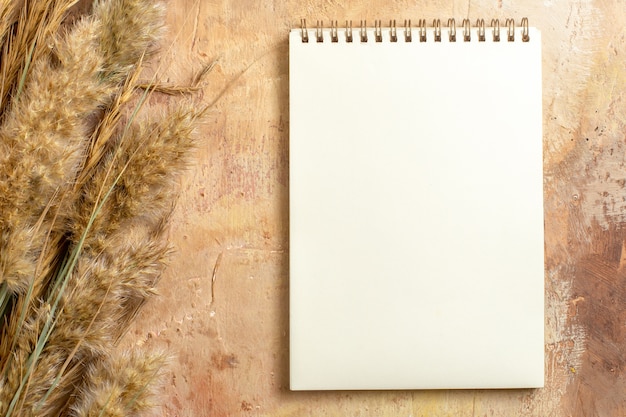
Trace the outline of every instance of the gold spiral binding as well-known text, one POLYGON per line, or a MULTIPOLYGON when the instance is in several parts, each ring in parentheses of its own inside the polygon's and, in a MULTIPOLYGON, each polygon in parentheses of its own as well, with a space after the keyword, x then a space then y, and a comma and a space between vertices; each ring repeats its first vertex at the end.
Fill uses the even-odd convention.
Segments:
POLYGON ((366 20, 361 20, 360 33, 360 39, 362 43, 364 43, 368 42, 367 30, 366 27, 367 25, 366 20))
POLYGON ((464 42, 468 42, 471 41, 471 25, 469 19, 464 19, 462 23, 463 27, 463 38, 464 42))
POLYGON ((351 43, 353 42, 352 25, 352 21, 350 20, 351 21, 346 20, 346 32, 345 30, 346 37, 346 41, 347 43, 351 43))
POLYGON ((455 19, 451 18, 453 19, 448 19, 448 36, 449 42, 456 42, 456 26, 455 19))
POLYGON ((396 24, 396 20, 391 20, 390 23, 390 41, 393 42, 397 42, 397 35, 396 24))
POLYGON ((301 19, 301 38, 303 43, 308 43, 309 38, 308 37, 308 32, 306 26, 306 21, 305 19, 301 19))
POLYGON ((331 42, 336 43, 338 42, 338 27, 337 22, 336 20, 332 21, 331 19, 331 27, 330 32, 331 42))
MULTIPOLYGON (((518 35, 522 42, 530 42, 529 25, 528 17, 521 18, 518 35)), ((506 38, 508 42, 515 42, 516 34, 515 20, 508 17, 505 21, 506 38)), ((501 42, 501 30, 500 19, 492 19, 490 24, 493 42, 501 42)), ((456 19, 450 18, 447 22, 447 34, 449 42, 457 42, 457 36, 456 19)), ((462 19, 462 34, 464 42, 472 42, 472 26, 469 19, 462 19)), ((329 40, 325 39, 323 20, 317 20, 314 32, 316 43, 322 43, 329 40)), ((486 25, 484 19, 478 19, 475 24, 478 41, 483 43, 486 39, 486 25)), ((374 20, 374 39, 376 43, 384 42, 384 31, 381 20, 374 20)), ((339 43, 339 28, 336 20, 331 20, 330 30, 327 34, 331 43, 339 43)), ((419 42, 426 42, 428 33, 426 19, 420 19, 417 26, 419 42)), ((432 31, 435 42, 441 42, 442 32, 441 19, 434 19, 432 25, 432 31)), ((359 37, 361 43, 368 43, 368 29, 366 20, 360 20, 359 37)), ((398 41, 398 37, 396 20, 389 20, 389 41, 394 43, 398 41)), ((309 43, 309 31, 306 24, 306 19, 300 19, 300 36, 303 43, 309 43)), ((412 42, 412 25, 410 20, 404 20, 404 39, 406 43, 412 42)), ((345 27, 345 43, 353 42, 352 20, 346 20, 345 27)))
POLYGON ((381 20, 375 20, 375 42, 380 43, 378 42, 382 42, 382 27, 381 20))
POLYGON ((478 28, 478 41, 480 42, 484 42, 485 40, 485 23, 484 19, 478 19, 476 23, 476 25, 478 28))
POLYGON ((522 30, 522 41, 524 42, 528 42, 529 40, 529 27, 528 18, 522 18, 521 22, 522 30))
POLYGON ((512 42, 515 40, 515 28, 514 19, 506 19, 505 23, 507 28, 507 41, 512 42))
POLYGON ((318 20, 316 26, 315 30, 316 40, 318 43, 322 43, 323 41, 323 21, 318 20))
POLYGON ((492 19, 491 24, 493 37, 493 41, 495 42, 499 42, 500 40, 500 26, 499 19, 492 19))
POLYGON ((433 21, 434 33, 434 38, 435 42, 440 42, 441 40, 441 24, 440 19, 436 19, 433 21))
POLYGON ((405 42, 412 42, 411 24, 411 20, 409 18, 408 22, 406 19, 404 23, 405 29, 405 42))
POLYGON ((427 38, 426 21, 425 19, 420 19, 419 22, 419 38, 420 42, 426 42, 427 38))

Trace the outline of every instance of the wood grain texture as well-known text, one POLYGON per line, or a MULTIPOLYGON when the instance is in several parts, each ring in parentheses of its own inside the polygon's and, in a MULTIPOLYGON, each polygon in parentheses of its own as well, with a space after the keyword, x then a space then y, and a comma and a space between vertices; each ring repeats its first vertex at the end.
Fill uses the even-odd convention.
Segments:
POLYGON ((147 305, 124 343, 162 346, 174 354, 160 414, 170 416, 503 416, 618 416, 626 414, 626 247, 626 30, 626 9, 622 0, 538 1, 451 1, 444 5, 434 1, 332 0, 318 1, 170 0, 168 16, 170 30, 163 55, 170 81, 188 82, 191 70, 214 58, 220 58, 217 67, 207 78, 200 98, 207 104, 223 93, 199 132, 200 146, 196 163, 181 183, 182 193, 170 237, 178 250, 160 286, 161 296, 147 305), (288 391, 288 30, 302 18, 330 20, 393 19, 501 18, 526 16, 543 32, 545 220, 546 236, 546 388, 537 390, 475 391, 428 391, 293 393, 288 391))

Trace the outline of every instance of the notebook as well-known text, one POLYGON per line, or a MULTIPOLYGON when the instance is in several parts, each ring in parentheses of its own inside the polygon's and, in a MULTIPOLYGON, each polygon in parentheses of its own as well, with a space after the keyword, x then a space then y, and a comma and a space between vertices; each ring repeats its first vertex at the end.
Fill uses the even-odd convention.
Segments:
POLYGON ((540 32, 523 21, 461 23, 458 28, 454 20, 383 25, 322 25, 292 29, 289 36, 290 140, 290 384, 291 390, 338 390, 508 388, 542 387, 544 382, 544 294, 541 49, 540 32))

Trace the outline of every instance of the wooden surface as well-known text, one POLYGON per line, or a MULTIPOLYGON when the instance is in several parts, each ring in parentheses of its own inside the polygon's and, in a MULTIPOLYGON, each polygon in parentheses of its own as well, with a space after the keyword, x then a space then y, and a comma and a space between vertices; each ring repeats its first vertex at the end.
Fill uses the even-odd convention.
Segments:
POLYGON ((170 236, 177 250, 170 268, 160 285, 161 297, 150 302, 123 344, 147 344, 169 350, 173 356, 160 416, 618 416, 626 415, 626 166, 626 7, 622 0, 538 1, 394 1, 314 1, 172 0, 168 2, 170 31, 163 50, 167 76, 173 81, 187 82, 191 70, 214 58, 220 58, 217 67, 206 79, 200 99, 208 104, 225 90, 199 132, 200 144, 197 160, 181 183, 182 193, 170 236), (546 261, 545 332, 546 388, 537 390, 482 391, 425 391, 294 393, 288 391, 288 30, 302 19, 344 20, 437 19, 526 17, 543 32, 543 77, 546 261))

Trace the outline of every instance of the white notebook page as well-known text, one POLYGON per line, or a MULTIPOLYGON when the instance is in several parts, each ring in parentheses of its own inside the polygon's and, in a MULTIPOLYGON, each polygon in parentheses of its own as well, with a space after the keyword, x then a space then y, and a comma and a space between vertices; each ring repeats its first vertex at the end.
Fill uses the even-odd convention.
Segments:
POLYGON ((390 42, 385 28, 383 43, 374 42, 374 29, 368 29, 368 43, 361 43, 356 27, 350 44, 340 28, 337 43, 331 43, 328 29, 323 43, 316 42, 314 30, 309 30, 309 43, 302 43, 300 29, 290 32, 290 382, 292 390, 369 389, 512 388, 544 386, 544 258, 542 184, 541 40, 539 31, 530 28, 530 42, 521 42, 521 29, 517 29, 515 42, 507 42, 503 27, 501 42, 493 42, 488 27, 486 42, 478 42, 475 28, 470 42, 463 42, 461 30, 457 30, 457 42, 450 43, 444 27, 441 42, 434 42, 431 28, 426 42, 420 42, 414 28, 412 43, 405 42, 403 29, 398 28, 398 42, 390 42))

